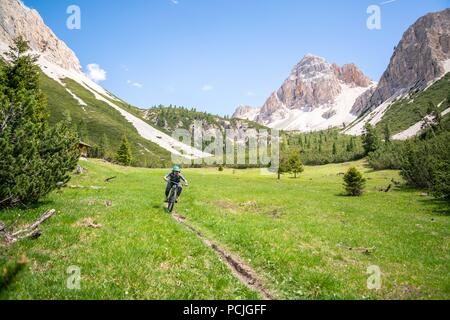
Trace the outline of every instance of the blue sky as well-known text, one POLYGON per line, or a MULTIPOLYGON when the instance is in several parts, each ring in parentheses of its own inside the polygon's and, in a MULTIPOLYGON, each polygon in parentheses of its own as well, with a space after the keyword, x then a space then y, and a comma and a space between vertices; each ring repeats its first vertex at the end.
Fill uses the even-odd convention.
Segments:
POLYGON ((158 104, 175 104, 223 115, 232 113, 238 104, 262 105, 271 92, 277 89, 288 75, 293 66, 307 53, 319 55, 339 64, 354 62, 372 79, 378 80, 388 64, 394 48, 405 30, 422 15, 450 7, 450 0, 314 0, 310 1, 290 0, 97 0, 23 0, 26 5, 37 10, 55 33, 75 51, 85 71, 88 64, 98 64, 106 73, 106 79, 100 84, 129 103, 141 107, 147 107, 158 104), (70 30, 66 27, 67 7, 74 4, 81 8, 81 30, 70 30), (369 30, 366 26, 368 5, 377 4, 381 9, 381 30, 369 30))

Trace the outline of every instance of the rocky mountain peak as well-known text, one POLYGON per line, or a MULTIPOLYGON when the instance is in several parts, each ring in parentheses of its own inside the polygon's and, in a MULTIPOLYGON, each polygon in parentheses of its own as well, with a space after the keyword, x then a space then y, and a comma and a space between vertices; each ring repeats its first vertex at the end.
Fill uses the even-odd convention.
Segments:
POLYGON ((359 100, 352 110, 354 114, 359 115, 375 108, 394 96, 404 94, 412 90, 421 90, 450 71, 450 8, 440 12, 427 14, 416 21, 411 27, 407 29, 398 45, 396 46, 388 67, 382 76, 377 87, 369 99, 363 105, 359 100))
POLYGON ((332 66, 324 58, 310 54, 307 54, 293 69, 290 76, 288 80, 293 81, 299 80, 306 81, 314 81, 324 77, 329 77, 333 75, 332 66))
POLYGON ((351 86, 367 87, 371 85, 373 81, 363 74, 363 72, 354 64, 346 64, 341 67, 340 68, 337 64, 333 64, 332 66, 336 76, 338 77, 338 79, 351 86))
POLYGON ((20 0, 0 0, 0 42, 2 50, 5 50, 17 36, 22 36, 29 42, 31 49, 35 51, 48 61, 64 69, 80 72, 81 68, 79 60, 71 49, 62 41, 58 39, 51 29, 46 26, 43 20, 37 11, 26 7, 20 0))
POLYGON ((258 111, 258 109, 252 107, 247 105, 239 105, 232 117, 235 118, 240 119, 244 119, 251 120, 251 121, 255 120, 256 115, 258 111))
POLYGON ((260 109, 239 106, 233 117, 253 120, 265 125, 288 130, 302 130, 307 131, 341 125, 354 120, 349 111, 358 96, 368 89, 372 82, 353 64, 348 64, 341 67, 335 64, 329 63, 325 58, 310 54, 306 54, 297 65, 295 65, 290 74, 279 89, 271 95, 260 109))

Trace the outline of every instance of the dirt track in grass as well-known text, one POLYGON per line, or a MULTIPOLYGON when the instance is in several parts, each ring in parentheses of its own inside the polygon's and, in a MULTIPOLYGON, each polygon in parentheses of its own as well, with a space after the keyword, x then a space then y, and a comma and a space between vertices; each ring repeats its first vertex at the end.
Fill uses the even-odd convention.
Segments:
POLYGON ((207 246, 215 251, 220 258, 230 269, 239 281, 248 287, 248 288, 257 292, 266 300, 275 300, 275 296, 266 289, 265 289, 259 277, 255 271, 239 257, 231 253, 216 243, 207 238, 203 234, 190 224, 187 222, 185 217, 175 213, 172 216, 174 220, 191 231, 207 246))

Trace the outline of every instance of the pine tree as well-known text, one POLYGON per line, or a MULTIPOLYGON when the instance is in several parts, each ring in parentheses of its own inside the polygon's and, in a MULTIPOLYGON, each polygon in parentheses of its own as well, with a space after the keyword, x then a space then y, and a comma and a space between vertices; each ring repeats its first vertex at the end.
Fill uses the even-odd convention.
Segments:
POLYGON ((277 172, 278 180, 280 180, 282 174, 290 172, 289 171, 288 158, 284 152, 281 152, 280 155, 278 167, 277 172))
POLYGON ((366 155, 377 150, 380 146, 380 140, 378 136, 374 127, 369 123, 367 123, 364 128, 365 128, 365 131, 362 137, 364 150, 366 155))
POLYGON ((354 143, 354 139, 352 136, 346 146, 346 150, 347 152, 351 152, 354 151, 355 146, 354 143))
POLYGON ((350 151, 354 151, 356 147, 354 137, 351 137, 350 142, 350 151))
POLYGON ((361 196, 363 192, 365 185, 366 180, 365 180, 360 172, 354 167, 351 167, 344 176, 344 186, 346 191, 348 195, 355 196, 361 196))
POLYGON ((391 132, 390 128, 389 123, 387 123, 384 128, 384 135, 385 143, 390 143, 391 141, 391 132))
POLYGON ((75 132, 71 130, 66 122, 62 122, 51 128, 48 123, 47 102, 45 97, 39 88, 39 69, 36 65, 37 57, 27 54, 29 44, 19 36, 14 42, 7 55, 11 61, 2 66, 0 76, 0 149, 2 154, 0 158, 0 207, 8 207, 16 205, 33 203, 56 188, 58 184, 65 183, 69 180, 68 172, 74 169, 79 158, 78 141, 75 132))
POLYGON ((337 154, 337 147, 336 143, 333 143, 333 145, 332 154, 335 155, 337 154))
POLYGON ((86 142, 88 139, 88 131, 87 124, 84 118, 80 120, 77 126, 77 130, 79 139, 82 141, 86 142))
POLYGON ((446 101, 446 108, 443 109, 445 109, 450 108, 450 93, 449 91, 446 101))
POLYGON ((127 166, 131 165, 132 159, 131 147, 125 135, 122 140, 122 143, 116 155, 116 160, 121 164, 125 166, 127 166))
POLYGON ((441 112, 440 112, 438 107, 432 102, 430 101, 429 103, 428 112, 432 117, 432 128, 434 132, 437 132, 440 128, 441 130, 442 117, 441 112))
POLYGON ((108 156, 109 144, 109 140, 106 134, 103 134, 100 140, 99 145, 99 157, 103 159, 106 159, 108 156))
POLYGON ((300 151, 298 150, 292 150, 290 154, 288 160, 287 167, 288 167, 287 171, 293 173, 294 173, 294 178, 298 178, 297 177, 298 174, 303 172, 304 170, 303 164, 300 157, 300 151))

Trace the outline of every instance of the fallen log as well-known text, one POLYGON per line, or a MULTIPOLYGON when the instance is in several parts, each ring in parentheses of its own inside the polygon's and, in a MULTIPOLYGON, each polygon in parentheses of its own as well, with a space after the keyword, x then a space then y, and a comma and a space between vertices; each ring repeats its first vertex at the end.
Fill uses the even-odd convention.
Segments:
POLYGON ((14 232, 7 232, 5 224, 0 224, 0 236, 2 236, 7 244, 12 244, 20 240, 26 239, 28 238, 32 239, 36 239, 40 237, 42 233, 39 229, 39 226, 54 215, 56 214, 56 210, 52 209, 43 214, 40 218, 30 225, 24 228, 14 232))

